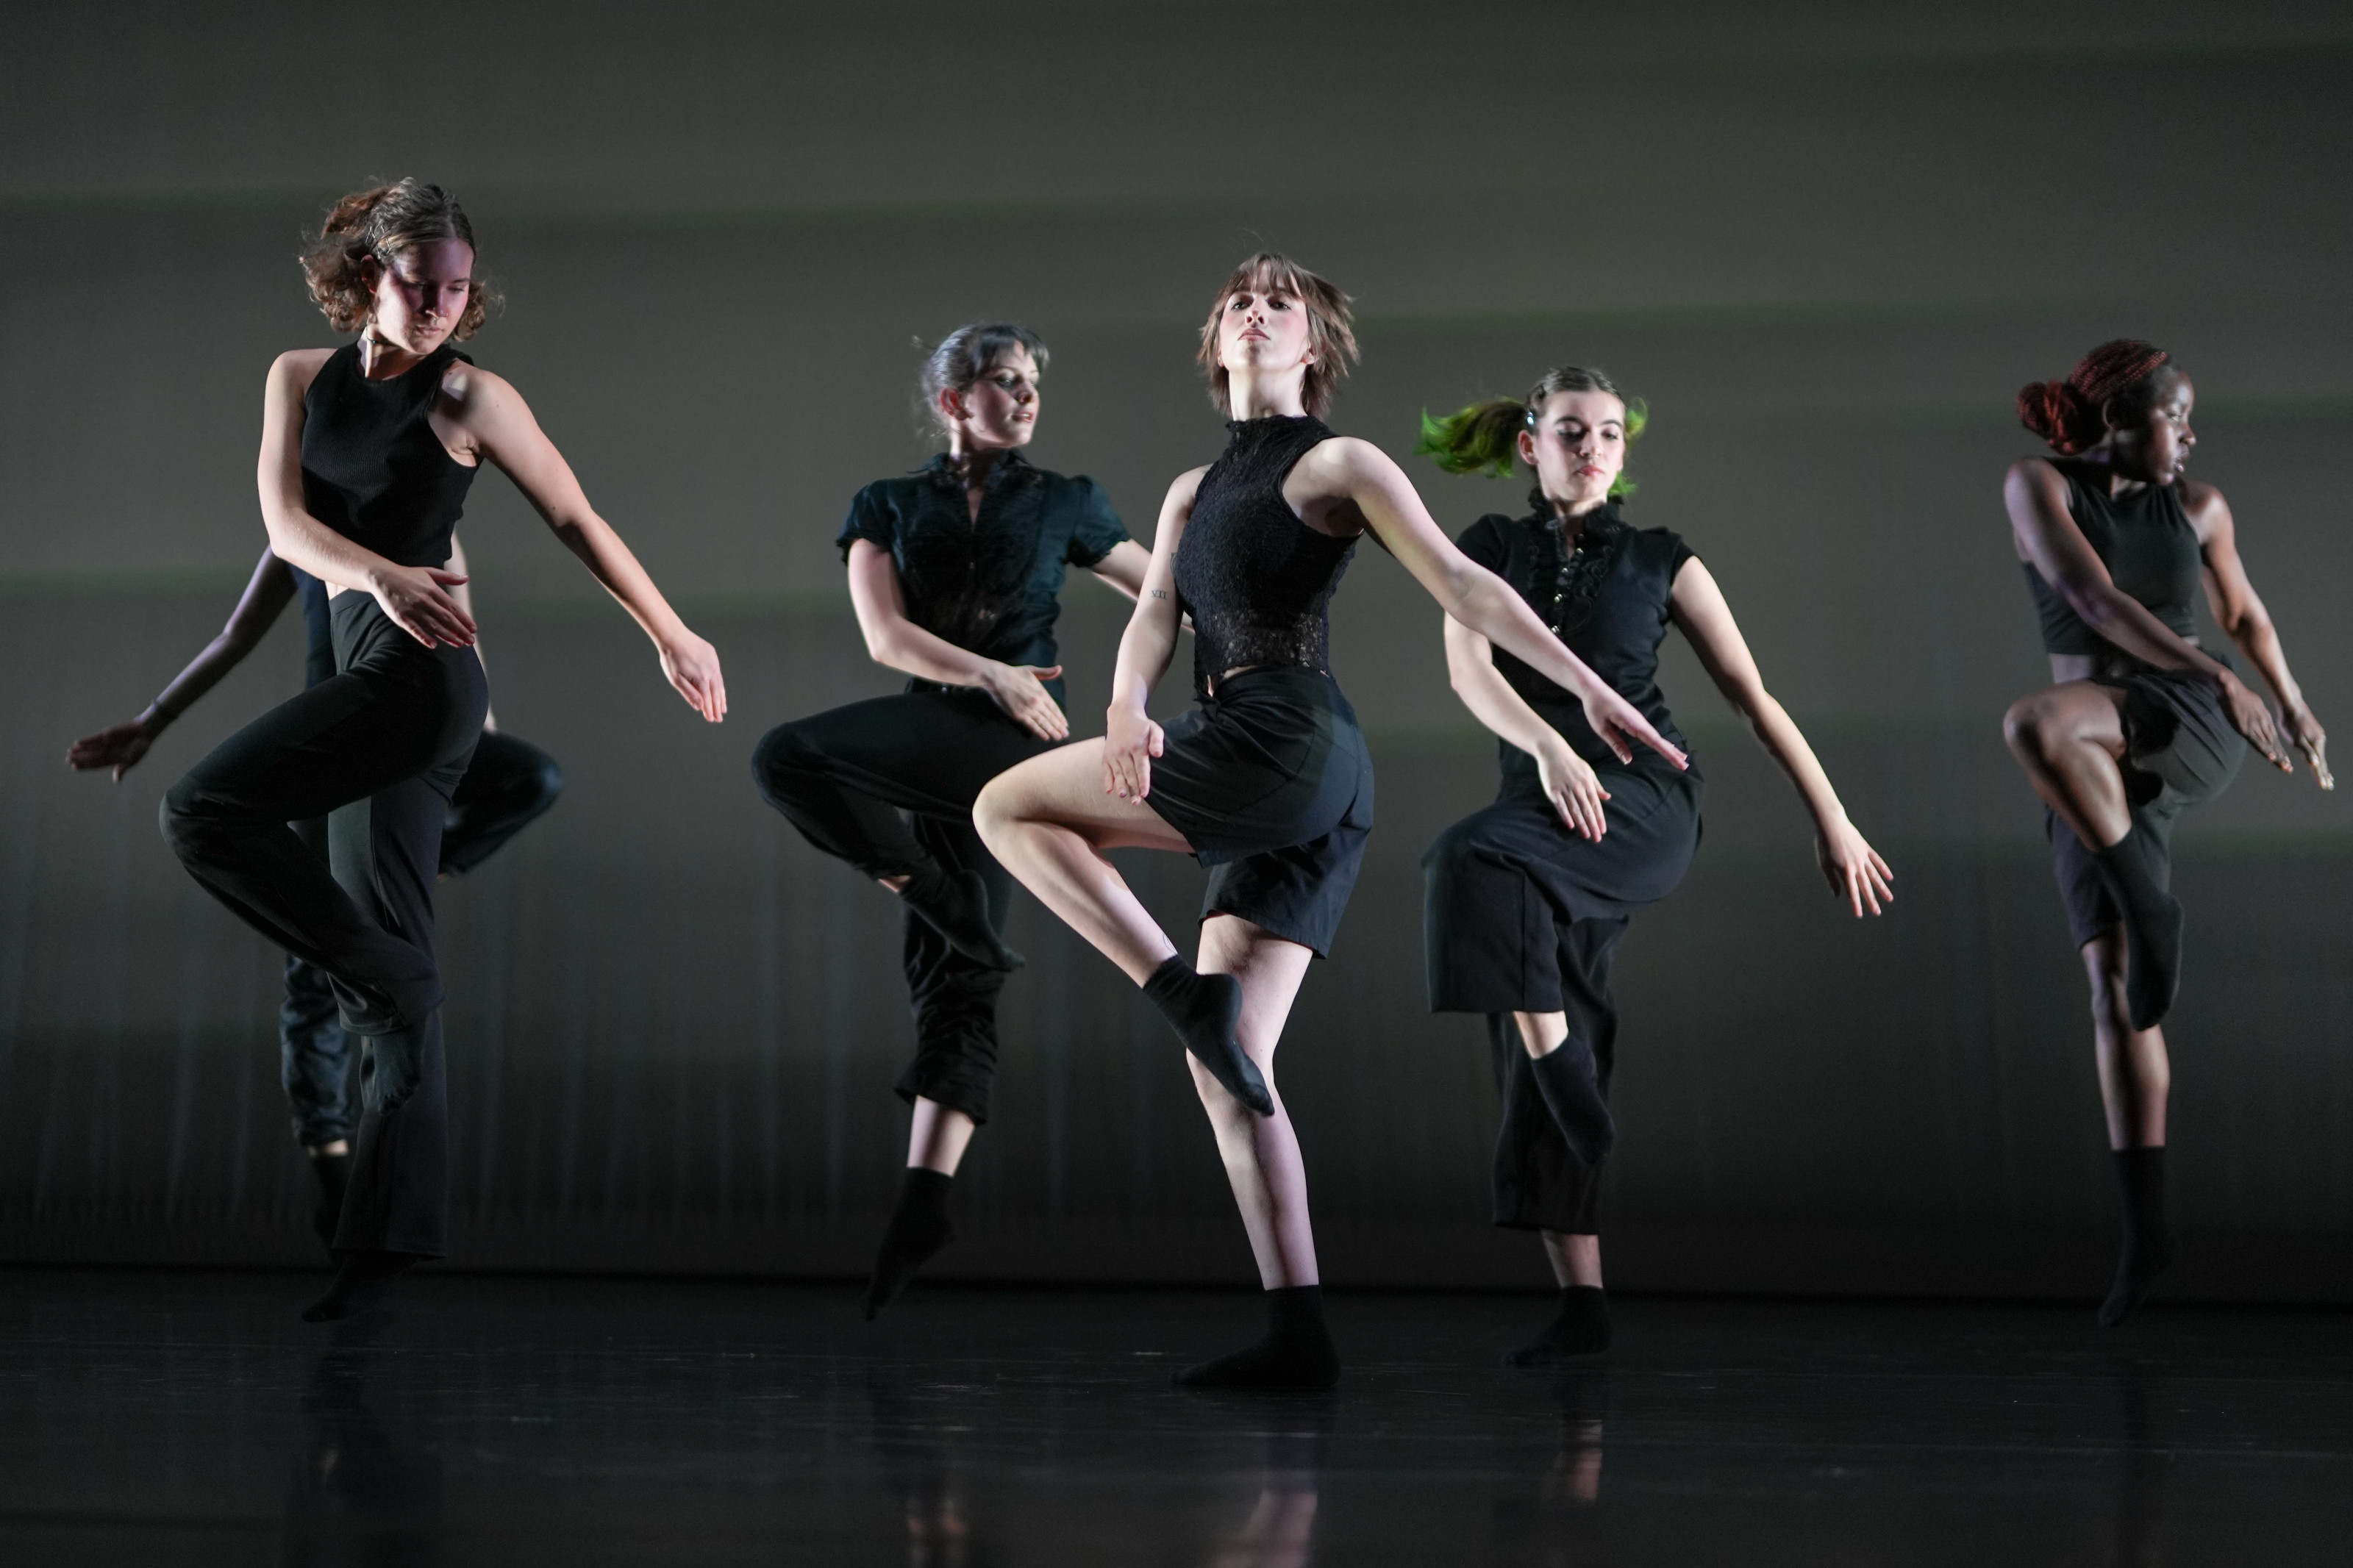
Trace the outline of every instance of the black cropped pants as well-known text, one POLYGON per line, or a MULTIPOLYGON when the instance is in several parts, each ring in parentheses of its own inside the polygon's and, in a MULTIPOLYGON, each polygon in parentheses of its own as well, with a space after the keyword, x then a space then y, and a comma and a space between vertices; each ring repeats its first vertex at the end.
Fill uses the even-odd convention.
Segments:
MULTIPOLYGON (((953 872, 978 870, 987 887, 990 921, 1001 932, 1010 900, 1011 879, 986 849, 969 818, 977 793, 998 773, 1053 747, 1006 715, 984 691, 916 682, 902 694, 850 704, 773 728, 758 743, 752 766, 760 792, 813 846, 874 878, 911 875, 935 865, 953 872)), ((910 989, 917 1037, 915 1058, 895 1085, 902 1099, 924 1098, 985 1122, 998 1050, 995 1004, 1008 976, 955 952, 928 922, 906 911, 902 962, 910 989)))
MULTIPOLYGON (((281 1086, 287 1097, 296 1142, 311 1148, 351 1138, 354 1129, 348 1043, 329 975, 302 959, 290 955, 285 962, 285 991, 280 1012, 281 1086)), ((438 866, 444 875, 465 873, 487 859, 524 826, 553 807, 563 788, 562 773, 550 754, 508 732, 485 731, 449 803, 441 842, 438 866)), ((329 859, 326 821, 314 818, 292 825, 298 836, 325 863, 329 859)))
POLYGON ((423 647, 392 623, 366 595, 346 592, 332 603, 338 673, 255 721, 217 747, 167 792, 161 815, 165 838, 199 883, 260 933, 329 975, 344 1028, 365 1037, 414 1032, 424 1070, 415 1096, 388 1111, 368 1091, 371 1062, 362 1062, 364 1113, 335 1248, 387 1250, 438 1258, 446 1252, 448 1183, 446 1081, 439 1010, 443 994, 433 949, 433 890, 447 810, 478 740, 488 704, 487 683, 472 649, 423 647), (327 863, 303 843, 290 825, 321 816, 329 818, 327 863))

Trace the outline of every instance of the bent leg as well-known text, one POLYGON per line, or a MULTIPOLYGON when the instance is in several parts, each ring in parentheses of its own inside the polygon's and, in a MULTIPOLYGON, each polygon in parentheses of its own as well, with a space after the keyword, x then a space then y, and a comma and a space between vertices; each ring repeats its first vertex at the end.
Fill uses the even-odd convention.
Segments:
POLYGON ((2090 984, 2096 1061, 2111 1150, 2164 1146, 2170 1079, 2168 1056, 2161 1028, 2133 1029, 2126 997, 2126 958, 2120 932, 2114 928, 2084 945, 2081 951, 2090 984))
POLYGON ((2121 773, 2126 749, 2121 692, 2089 681, 2071 681, 2047 688, 2020 700, 2005 714, 2004 738, 2038 795, 2089 847, 2103 848, 2122 839, 2131 826, 2130 799, 2121 773))
POLYGON ((554 806, 565 784, 560 768, 546 752, 503 731, 484 731, 449 801, 441 843, 439 872, 453 875, 466 874, 492 856, 520 831, 554 806))

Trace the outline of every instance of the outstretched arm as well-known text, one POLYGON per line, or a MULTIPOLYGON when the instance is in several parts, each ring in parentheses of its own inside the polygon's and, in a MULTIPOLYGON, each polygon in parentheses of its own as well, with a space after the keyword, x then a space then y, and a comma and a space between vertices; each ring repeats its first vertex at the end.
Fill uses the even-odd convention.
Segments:
POLYGON ((593 510, 567 462, 538 426, 525 402, 501 377, 466 366, 444 388, 459 408, 461 425, 485 457, 509 474, 556 535, 638 624, 657 647, 665 678, 710 722, 721 722, 727 710, 723 680, 715 649, 684 625, 617 533, 593 510))
POLYGON ((2005 484, 2005 500, 2019 552, 2097 635, 2122 651, 2161 669, 2192 671, 2215 683, 2234 725, 2274 765, 2287 765, 2268 708, 2226 668, 2179 636, 2152 612, 2118 588, 2068 510, 2064 480, 2048 461, 2029 458, 2013 464, 2005 484))
POLYGON ((1172 660, 1177 638, 1179 614, 1173 562, 1203 469, 1194 469, 1177 478, 1164 500, 1150 561, 1140 583, 1136 604, 1122 638, 1106 718, 1104 761, 1106 793, 1138 802, 1149 796, 1151 759, 1163 753, 1165 741, 1162 727, 1148 718, 1148 698, 1172 660))
POLYGON ((1592 769, 1523 698, 1495 668, 1490 640, 1449 616, 1442 624, 1451 687, 1478 721, 1502 740, 1535 758, 1544 791, 1567 826, 1588 840, 1599 841, 1607 831, 1602 804, 1610 797, 1592 769))
MULTIPOLYGON (((2277 699, 2289 735, 2306 753, 2322 790, 2333 790, 2333 779, 2325 762, 2326 732, 2312 713, 2288 668, 2274 625, 2251 583, 2235 547, 2235 522, 2220 492, 2208 486, 2193 487, 2193 499, 2201 537, 2206 590, 2216 623, 2261 673, 2277 699)), ((2273 760, 2285 771, 2293 770, 2284 754, 2273 760)))
POLYGON ((1003 711, 1043 740, 1060 742, 1070 734, 1067 717, 1040 682, 1059 676, 1061 668, 1017 667, 989 658, 951 643, 908 618, 902 586, 892 554, 862 537, 850 542, 847 571, 853 605, 871 660, 923 679, 985 690, 1003 711))
POLYGON ((1882 901, 1893 902, 1891 869, 1852 824, 1816 755, 1786 710, 1769 692, 1717 584, 1702 563, 1692 558, 1678 570, 1671 593, 1671 613, 1715 684, 1795 785, 1816 824, 1818 861, 1835 895, 1844 898, 1856 916, 1882 913, 1882 901))
POLYGON ((69 764, 81 772, 108 767, 118 783, 142 757, 166 728, 230 671, 256 647, 296 593, 288 564, 266 549, 226 626, 137 717, 76 742, 69 751, 69 764))
POLYGON ((1637 709, 1604 682, 1552 635, 1521 597, 1495 574, 1470 560, 1437 528, 1402 470, 1378 448, 1360 439, 1340 437, 1320 443, 1298 465, 1313 482, 1353 501, 1376 536, 1454 619, 1510 651, 1545 677, 1578 697, 1595 733, 1622 760, 1630 762, 1634 742, 1648 746, 1681 767, 1687 762, 1683 752, 1661 736, 1637 709))

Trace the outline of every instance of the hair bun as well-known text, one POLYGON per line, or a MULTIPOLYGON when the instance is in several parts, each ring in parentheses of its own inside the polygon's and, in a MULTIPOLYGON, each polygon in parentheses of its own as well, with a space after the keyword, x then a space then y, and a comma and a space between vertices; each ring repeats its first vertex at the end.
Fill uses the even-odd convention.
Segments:
POLYGON ((2021 424, 2063 455, 2074 455, 2090 445, 2087 427, 2098 426, 2098 413, 2071 382, 2063 380, 2031 383, 2017 394, 2017 409, 2021 424))

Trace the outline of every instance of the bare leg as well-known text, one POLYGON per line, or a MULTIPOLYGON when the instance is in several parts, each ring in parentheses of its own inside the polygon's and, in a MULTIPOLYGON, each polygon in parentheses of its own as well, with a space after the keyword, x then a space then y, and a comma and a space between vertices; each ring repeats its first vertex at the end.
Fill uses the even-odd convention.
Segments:
POLYGON ((2091 984, 2095 1053, 2111 1150, 2164 1146, 2169 1090, 2169 1059, 2161 1029, 2132 1030, 2124 994, 2126 961, 2120 932, 2113 928, 2081 949, 2091 984))
POLYGON ((920 1096, 913 1102, 906 1167, 926 1170, 946 1176, 955 1175, 976 1127, 971 1115, 920 1096))
POLYGON ((2047 688, 2018 700, 2005 716, 2004 737, 2037 793, 2089 848, 2106 848, 2123 838, 2131 827, 2130 807, 2122 775, 2125 740, 2118 693, 2089 681, 2073 681, 2047 688))
POLYGON ((1198 1091, 1211 1123, 1266 1290, 1319 1283, 1308 1205, 1305 1176, 1296 1135, 1274 1083, 1272 1060, 1285 1020, 1313 955, 1304 946, 1273 936, 1237 917, 1219 915, 1202 922, 1198 964, 1201 973, 1229 973, 1241 982, 1244 998, 1238 1037, 1274 1094, 1274 1114, 1261 1118, 1245 1108, 1197 1060, 1188 1057, 1198 1091))
POLYGON ((1572 1234, 1546 1230, 1540 1232, 1545 1251, 1559 1286, 1564 1289, 1578 1287, 1599 1289, 1604 1287, 1598 1235, 1572 1234))

